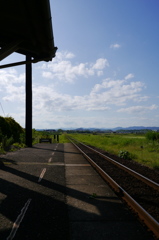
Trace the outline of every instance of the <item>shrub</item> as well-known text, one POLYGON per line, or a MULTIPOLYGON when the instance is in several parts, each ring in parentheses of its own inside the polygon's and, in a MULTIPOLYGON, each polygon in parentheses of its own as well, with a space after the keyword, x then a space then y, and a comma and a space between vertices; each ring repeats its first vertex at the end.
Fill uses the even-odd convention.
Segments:
POLYGON ((159 132, 148 131, 146 134, 146 138, 151 141, 159 141, 159 132))
POLYGON ((0 116, 0 151, 1 153, 5 151, 6 150, 10 150, 11 145, 15 142, 19 142, 20 143, 24 142, 24 131, 22 127, 11 117, 5 117, 5 118, 0 116))
POLYGON ((19 142, 20 140, 20 136, 24 131, 20 125, 11 117, 6 117, 5 119, 8 124, 10 128, 11 134, 11 136, 13 136, 15 142, 19 142))
POLYGON ((3 150, 3 145, 4 144, 0 143, 0 153, 3 153, 1 154, 5 153, 4 148, 3 150))
POLYGON ((12 133, 11 135, 11 130, 10 126, 6 120, 6 119, 0 116, 0 131, 3 136, 7 136, 8 138, 11 137, 12 133))
POLYGON ((2 148, 5 150, 8 150, 10 147, 14 142, 14 141, 13 137, 7 138, 7 136, 4 136, 2 140, 1 147, 2 148))
POLYGON ((128 160, 132 159, 131 155, 128 151, 120 150, 118 154, 119 157, 124 159, 128 159, 128 160))
POLYGON ((23 148, 27 146, 23 143, 15 143, 12 145, 16 148, 20 148, 18 149, 23 148))
POLYGON ((6 144, 4 148, 9 148, 14 142, 14 141, 13 137, 8 138, 6 139, 6 143, 4 144, 6 144))
POLYGON ((2 142, 3 136, 1 129, 0 127, 0 142, 2 142))

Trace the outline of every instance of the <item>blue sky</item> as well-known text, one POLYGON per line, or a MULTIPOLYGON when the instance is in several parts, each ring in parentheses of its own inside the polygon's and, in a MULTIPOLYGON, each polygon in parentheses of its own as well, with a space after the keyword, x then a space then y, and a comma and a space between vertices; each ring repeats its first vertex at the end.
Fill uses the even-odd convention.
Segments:
MULTIPOLYGON (((50 0, 51 7, 53 26, 55 44, 58 48, 56 56, 51 62, 41 62, 33 65, 33 128, 70 128, 85 127, 106 128, 136 126, 159 126, 159 72, 158 68, 159 48, 159 0, 97 0, 87 1, 83 0, 79 1, 75 0, 50 0)), ((0 70, 0 101, 4 111, 0 108, 0 115, 11 116, 24 127, 25 125, 25 66, 16 67, 0 70)), ((17 54, 13 54, 0 63, 1 64, 24 60, 24 56, 17 54)))

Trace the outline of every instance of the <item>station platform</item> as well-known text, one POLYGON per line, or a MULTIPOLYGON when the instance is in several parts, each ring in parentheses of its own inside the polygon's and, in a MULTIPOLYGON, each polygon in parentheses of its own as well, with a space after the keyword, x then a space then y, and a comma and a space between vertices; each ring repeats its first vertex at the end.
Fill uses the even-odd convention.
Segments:
POLYGON ((83 156, 71 143, 39 143, 30 148, 25 148, 18 151, 8 153, 0 156, 0 240, 12 239, 19 240, 50 240, 52 239, 61 240, 150 240, 154 239, 151 233, 144 227, 130 210, 117 196, 83 156))
POLYGON ((70 233, 70 239, 73 240, 116 240, 120 239, 125 240, 148 240, 153 239, 152 237, 143 226, 125 205, 110 188, 108 185, 98 174, 78 150, 70 143, 65 143, 64 146, 65 176, 66 178, 67 202, 69 219, 70 233))

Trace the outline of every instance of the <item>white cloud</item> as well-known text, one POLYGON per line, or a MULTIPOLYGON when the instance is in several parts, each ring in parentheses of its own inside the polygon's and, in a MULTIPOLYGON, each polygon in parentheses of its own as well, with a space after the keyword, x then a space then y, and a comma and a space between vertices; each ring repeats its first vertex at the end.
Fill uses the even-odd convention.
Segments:
POLYGON ((60 52, 58 51, 56 54, 56 60, 57 58, 60 62, 62 59, 71 59, 75 57, 75 55, 71 52, 66 51, 60 52))
POLYGON ((107 59, 99 58, 101 59, 97 59, 95 64, 93 65, 93 69, 99 69, 97 70, 102 69, 103 69, 107 66, 108 68, 109 64, 107 59))
POLYGON ((107 104, 103 103, 103 98, 102 100, 99 96, 95 98, 89 95, 79 96, 71 96, 67 94, 62 94, 55 91, 53 86, 49 85, 51 86, 35 86, 33 87, 34 105, 34 109, 37 111, 43 111, 44 108, 46 110, 44 111, 53 112, 74 111, 79 110, 92 111, 99 110, 97 111, 109 110, 110 108, 107 104))
POLYGON ((116 111, 118 112, 122 112, 132 114, 136 113, 141 114, 142 114, 148 111, 156 110, 158 107, 158 106, 154 104, 150 106, 134 106, 126 108, 122 108, 116 111))
POLYGON ((75 55, 73 53, 69 52, 67 52, 65 56, 67 59, 71 59, 75 57, 75 55))
POLYGON ((35 109, 41 111, 42 108, 48 111, 48 112, 53 111, 57 112, 70 111, 82 110, 87 111, 109 111, 113 106, 117 106, 124 105, 128 104, 128 101, 136 102, 140 102, 145 101, 149 98, 141 95, 141 91, 143 90, 144 84, 140 82, 131 82, 127 83, 126 79, 119 80, 115 80, 110 78, 106 78, 108 79, 103 80, 101 84, 95 84, 95 85, 88 95, 84 95, 78 96, 76 95, 72 96, 68 94, 64 94, 60 93, 55 90, 53 85, 45 86, 34 86, 33 92, 34 94, 34 105, 35 109))
POLYGON ((53 76, 51 72, 47 71, 46 71, 42 73, 42 76, 45 78, 53 78, 53 76))
POLYGON ((71 60, 74 56, 74 54, 73 53, 65 52, 66 53, 59 52, 53 62, 46 64, 46 63, 42 65, 41 69, 43 70, 42 75, 43 77, 47 78, 58 79, 65 82, 73 82, 76 78, 81 76, 87 78, 91 76, 100 76, 103 74, 103 70, 107 67, 109 66, 108 60, 103 58, 101 58, 97 59, 95 63, 82 63, 76 64, 76 65, 71 62, 71 60))
MULTIPOLYGON (((158 109, 156 105, 152 105, 148 107, 143 107, 141 103, 139 106, 127 107, 134 102, 140 102, 147 101, 149 97, 142 94, 142 92, 145 87, 144 83, 139 81, 135 81, 133 73, 128 74, 122 79, 106 78, 100 82, 97 77, 101 76, 105 68, 109 66, 107 59, 103 58, 99 58, 93 63, 83 63, 75 64, 70 60, 75 57, 73 53, 66 52, 64 53, 60 53, 55 62, 43 64, 42 70, 45 70, 42 75, 46 78, 53 78, 57 77, 57 81, 54 81, 54 85, 50 83, 46 85, 43 83, 33 84, 33 117, 34 121, 46 121, 46 117, 52 120, 48 121, 56 121, 55 114, 59 116, 68 115, 72 116, 76 112, 82 112, 86 115, 98 115, 98 111, 111 113, 118 111, 118 113, 141 113, 158 109), (83 91, 79 89, 79 94, 63 94, 62 89, 58 90, 54 87, 60 87, 57 84, 58 79, 64 79, 63 86, 65 88, 65 82, 72 81, 80 76, 85 77, 89 77, 96 76, 91 83, 96 82, 93 87, 87 90, 88 94, 83 94, 83 91), (119 106, 127 106, 124 108, 117 110, 119 106), (40 120, 36 119, 40 117, 40 120)), ((25 95, 25 85, 24 87, 25 78, 24 74, 18 74, 15 69, 0 70, 1 97, 3 101, 10 101, 10 104, 20 106, 24 105, 25 95)), ((62 117, 59 125, 63 126, 62 121, 70 121, 71 117, 68 118, 62 117)), ((87 85, 88 89, 89 85, 87 85)))
MULTIPOLYGON (((140 102, 145 101, 149 98, 146 96, 142 96, 141 93, 145 85, 141 82, 129 81, 126 80, 133 78, 135 76, 131 73, 122 79, 117 80, 109 78, 104 79, 101 83, 95 84, 94 86, 87 95, 79 95, 75 95, 63 94, 62 91, 59 92, 55 89, 53 84, 45 85, 40 84, 35 86, 33 84, 33 105, 35 112, 40 112, 45 110, 47 112, 57 112, 82 110, 83 111, 108 111, 114 106, 126 105, 129 101, 136 102, 140 102)), ((107 59, 101 58, 96 60, 95 64, 89 63, 81 63, 75 66, 69 61, 63 60, 55 63, 56 72, 59 76, 63 77, 63 73, 68 81, 69 78, 73 79, 78 76, 83 76, 87 77, 95 74, 99 74, 108 64, 107 59)), ((14 102, 16 101, 24 103, 25 95, 24 79, 24 75, 18 74, 14 69, 10 70, 6 71, 1 71, 0 78, 1 84, 3 87, 3 101, 9 101, 14 102), (5 79, 5 83, 1 80, 5 79)), ((56 73, 52 71, 45 71, 45 77, 50 78, 56 73)), ((66 59, 74 56, 68 53, 64 55, 66 59)), ((49 63, 44 67, 50 69, 49 63)), ((59 58, 62 59, 62 53, 59 58)), ((122 109, 119 111, 127 111, 122 109)))
POLYGON ((138 98, 134 99, 134 102, 142 102, 146 101, 151 97, 147 96, 138 96, 138 98))
POLYGON ((95 99, 97 99, 102 103, 107 105, 108 106, 114 105, 115 106, 125 105, 129 103, 131 101, 136 102, 140 102, 148 100, 149 97, 146 96, 142 96, 141 93, 144 87, 145 87, 144 83, 137 81, 139 82, 131 82, 127 83, 126 79, 116 80, 109 78, 106 79, 104 79, 101 84, 95 84, 95 85, 90 93, 90 96, 95 99))
POLYGON ((9 101, 14 102, 12 101, 24 102, 25 96, 25 90, 24 86, 19 86, 10 85, 6 86, 6 97, 5 95, 2 99, 5 101, 9 101))
POLYGON ((110 48, 117 49, 121 47, 121 45, 116 43, 117 44, 112 44, 111 43, 110 48))
POLYGON ((99 77, 103 75, 103 71, 97 71, 97 76, 99 77))
POLYGON ((19 84, 23 83, 25 79, 25 75, 23 74, 19 74, 18 76, 18 72, 13 68, 10 68, 6 70, 0 70, 0 85, 5 87, 8 83, 9 85, 12 84, 19 84))
MULTIPOLYGON (((139 102, 148 100, 146 96, 141 96, 140 93, 145 85, 140 82, 131 82, 127 83, 126 79, 116 80, 109 78, 103 80, 101 84, 95 84, 93 88, 88 95, 72 96, 68 94, 64 94, 57 92, 51 84, 47 86, 43 85, 35 86, 33 84, 33 101, 34 107, 38 112, 45 108, 48 112, 51 111, 59 111, 57 112, 68 111, 80 110, 91 111, 106 111, 111 109, 112 105, 118 106, 119 105, 123 105, 127 104, 127 101, 133 101, 139 102)), ((9 101, 15 101, 24 102, 25 93, 25 89, 23 85, 19 86, 15 84, 9 84, 5 86, 5 91, 6 93, 2 100, 9 101)), ((76 70, 76 74, 79 70, 80 74, 86 74, 84 64, 80 64, 76 70)), ((15 77, 17 77, 15 72, 15 77)))
MULTIPOLYGON (((134 82, 126 83, 128 82, 124 79, 120 80, 115 80, 108 78, 106 79, 104 79, 101 84, 96 84, 93 88, 91 92, 91 95, 101 94, 99 95, 103 96, 105 95, 105 99, 106 98, 108 102, 114 102, 114 104, 116 100, 116 104, 120 104, 125 102, 128 100, 138 101, 139 98, 141 102, 141 99, 138 93, 141 92, 144 86, 145 85, 141 82, 134 82)), ((146 97, 144 96, 143 100, 146 100, 146 97)))
POLYGON ((25 76, 24 74, 19 74, 18 76, 18 72, 13 68, 10 68, 6 70, 0 70, 0 78, 1 92, 2 92, 4 96, 1 98, 5 101, 18 101, 23 102, 24 100, 24 94, 25 90, 24 86, 25 76))
POLYGON ((104 80, 103 81, 101 84, 95 84, 95 85, 92 90, 91 93, 92 94, 93 94, 105 89, 112 88, 112 87, 114 88, 118 86, 118 87, 124 83, 124 80, 113 80, 109 78, 108 78, 104 80))
POLYGON ((134 76, 131 72, 130 74, 126 75, 124 79, 127 80, 135 77, 134 76))

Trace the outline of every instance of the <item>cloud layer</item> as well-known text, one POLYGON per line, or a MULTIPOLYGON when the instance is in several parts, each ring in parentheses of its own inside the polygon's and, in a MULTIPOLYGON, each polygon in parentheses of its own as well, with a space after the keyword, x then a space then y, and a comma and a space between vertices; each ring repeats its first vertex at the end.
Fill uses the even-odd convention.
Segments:
POLYGON ((79 63, 75 65, 70 61, 75 57, 73 53, 65 52, 61 53, 57 53, 57 55, 53 62, 52 62, 48 64, 43 64, 42 67, 43 73, 42 71, 42 76, 46 78, 57 79, 67 82, 72 82, 79 77, 83 77, 87 78, 91 76, 99 76, 103 75, 103 70, 110 65, 107 59, 101 58, 97 59, 96 62, 92 63, 79 63))
POLYGON ((112 44, 111 43, 110 48, 117 49, 121 47, 121 45, 117 43, 116 44, 112 44))
POLYGON ((8 101, 24 101, 24 93, 25 89, 24 87, 25 75, 23 74, 18 74, 18 72, 13 68, 6 70, 0 70, 0 83, 1 89, 0 87, 1 96, 2 94, 4 95, 2 98, 3 100, 8 101))
MULTIPOLYGON (((133 73, 126 74, 122 79, 118 79, 111 77, 106 77, 105 71, 110 65, 106 58, 99 58, 93 62, 81 63, 76 64, 71 60, 75 59, 75 55, 70 52, 59 53, 59 52, 55 61, 43 64, 39 67, 43 80, 33 84, 33 112, 34 120, 38 125, 40 122, 51 124, 51 121, 57 124, 61 123, 61 128, 64 124, 68 124, 75 121, 80 123, 80 118, 83 125, 86 120, 88 125, 92 121, 99 126, 99 121, 103 122, 105 118, 100 117, 100 114, 105 114, 108 119, 108 114, 112 115, 114 114, 120 116, 134 114, 138 113, 143 115, 153 111, 155 112, 159 107, 153 103, 147 103, 150 97, 144 94, 143 93, 146 87, 144 83, 140 81, 136 81, 133 73), (89 85, 88 94, 83 94, 82 89, 77 96, 77 94, 64 94, 62 87, 60 90, 56 88, 60 80, 63 84, 63 88, 64 88, 73 82, 76 84, 80 78, 93 79, 92 85, 89 85), (82 116, 77 120, 77 116, 82 112, 82 116), (48 81, 50 79, 54 79, 53 83, 48 81), (48 84, 44 84, 46 79, 48 84), (59 122, 55 121, 59 118, 59 122)), ((25 79, 24 74, 20 74, 14 69, 0 70, 1 97, 1 101, 14 103, 15 108, 22 103, 24 107, 25 93, 25 79)), ((22 115, 22 112, 15 113, 16 117, 22 115)), ((115 121, 114 117, 111 121, 115 121)))

